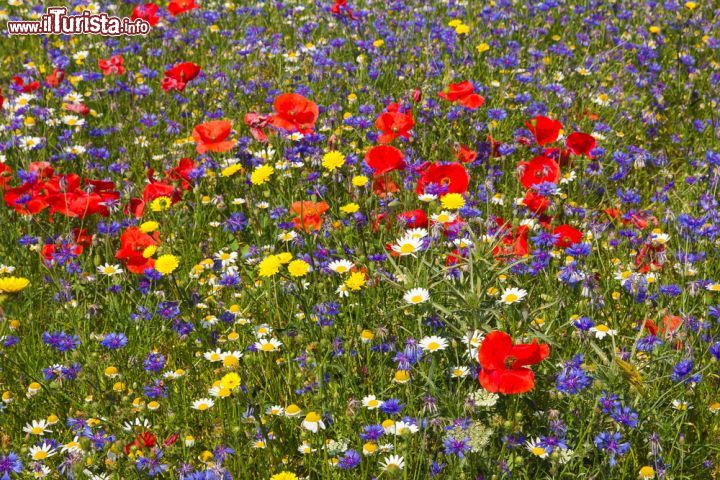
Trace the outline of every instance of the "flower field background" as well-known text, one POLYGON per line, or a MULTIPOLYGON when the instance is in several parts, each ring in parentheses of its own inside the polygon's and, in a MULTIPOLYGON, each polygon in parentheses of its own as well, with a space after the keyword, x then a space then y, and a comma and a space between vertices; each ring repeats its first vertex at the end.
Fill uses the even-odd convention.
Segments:
MULTIPOLYGON (((720 11, 714 2, 638 1, 258 1, 174 0, 163 4, 81 0, 65 4, 75 14, 85 11, 145 19, 154 27, 148 36, 0 36, 0 478, 339 479, 343 478, 466 479, 712 479, 720 477, 720 280, 718 190, 720 179, 720 11)), ((0 20, 33 20, 49 5, 13 0, 0 9, 0 20)))

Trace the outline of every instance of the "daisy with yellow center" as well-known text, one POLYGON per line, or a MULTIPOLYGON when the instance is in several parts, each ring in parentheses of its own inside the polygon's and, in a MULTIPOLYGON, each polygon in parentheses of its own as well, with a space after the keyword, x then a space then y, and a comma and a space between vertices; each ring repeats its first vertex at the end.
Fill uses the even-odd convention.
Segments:
POLYGON ((215 402, 211 399, 207 398, 202 398, 197 400, 193 401, 192 406, 192 408, 196 410, 203 411, 207 410, 213 407, 215 402))
POLYGON ((499 302, 508 305, 513 304, 521 301, 527 295, 527 291, 522 289, 514 288, 509 288, 503 292, 501 296, 499 302))
POLYGON ((428 301, 430 297, 428 289, 420 288, 413 288, 405 293, 403 297, 406 302, 412 305, 420 304, 428 301))
POLYGON ((420 340, 419 345, 422 350, 431 353, 443 350, 447 348, 448 344, 447 340, 441 337, 437 336, 428 336, 430 337, 425 337, 420 340))
POLYGON ((266 352, 271 352, 278 351, 282 343, 278 340, 274 338, 269 339, 261 339, 257 342, 254 343, 254 347, 259 351, 266 352))
POLYGON ((316 433, 320 429, 325 429, 325 425, 321 417, 318 413, 310 411, 306 416, 302 423, 302 427, 311 432, 316 433))

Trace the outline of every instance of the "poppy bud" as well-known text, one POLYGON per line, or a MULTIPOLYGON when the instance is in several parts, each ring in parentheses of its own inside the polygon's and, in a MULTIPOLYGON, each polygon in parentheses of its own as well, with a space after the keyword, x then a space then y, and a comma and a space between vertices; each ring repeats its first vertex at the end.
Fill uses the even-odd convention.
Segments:
POLYGON ((412 93, 412 98, 415 103, 419 103, 422 99, 422 93, 420 89, 414 89, 412 93))

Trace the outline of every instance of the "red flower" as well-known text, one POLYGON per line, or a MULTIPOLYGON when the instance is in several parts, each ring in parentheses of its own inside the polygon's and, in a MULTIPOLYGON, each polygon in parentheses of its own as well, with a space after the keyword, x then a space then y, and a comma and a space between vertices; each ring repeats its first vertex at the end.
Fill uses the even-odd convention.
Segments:
POLYGON ((103 75, 106 76, 113 74, 119 75, 123 75, 126 70, 124 66, 124 58, 120 55, 116 55, 107 60, 101 59, 98 60, 98 64, 99 68, 103 71, 103 75))
POLYGON ((166 170, 165 174, 167 179, 173 181, 180 181, 183 190, 189 190, 191 182, 190 173, 195 169, 195 162, 189 158, 181 158, 176 167, 166 170))
POLYGON ((62 83, 65 77, 65 71, 61 69, 55 68, 52 74, 46 77, 46 81, 50 87, 55 88, 62 83))
POLYGON ((13 82, 15 86, 21 87, 21 91, 24 93, 32 93, 40 87, 40 83, 38 81, 34 81, 29 83, 25 83, 25 81, 19 76, 13 76, 13 82))
POLYGON ((552 233, 559 236, 555 243, 555 246, 561 248, 566 248, 570 246, 580 242, 582 239, 582 232, 578 230, 567 224, 563 224, 555 228, 552 233))
POLYGON ((418 209, 404 212, 397 215, 396 218, 407 228, 426 228, 428 224, 428 218, 424 210, 418 209))
POLYGON ((338 16, 347 15, 348 19, 355 20, 356 18, 350 7, 347 6, 347 0, 335 0, 334 4, 331 8, 331 14, 338 16))
POLYGON ((519 162, 517 170, 521 183, 525 188, 529 189, 533 186, 545 182, 549 182, 556 183, 560 177, 560 171, 559 166, 556 161, 550 158, 542 156, 539 156, 532 159, 528 162, 519 162))
POLYGON ((478 358, 482 368, 478 376, 480 384, 488 391, 493 393, 514 394, 524 393, 534 388, 534 372, 525 366, 538 363, 549 356, 549 346, 544 344, 538 344, 536 339, 530 344, 513 344, 512 338, 507 333, 500 331, 492 331, 485 337, 478 351, 478 358))
POLYGON ((265 134, 264 129, 269 123, 270 119, 270 115, 261 115, 255 112, 248 112, 244 118, 244 122, 250 129, 251 133, 255 139, 263 143, 267 142, 267 135, 265 134))
POLYGON ((0 163, 0 189, 4 187, 7 182, 11 179, 11 177, 13 170, 7 165, 3 163, 0 163))
POLYGON ((269 123, 278 128, 288 132, 313 133, 315 123, 319 115, 319 111, 318 107, 315 103, 301 95, 293 93, 280 94, 274 101, 274 108, 277 113, 270 118, 269 123))
POLYGON ((169 3, 167 8, 171 15, 176 16, 189 11, 195 9, 199 8, 199 5, 195 4, 195 0, 171 0, 169 3))
POLYGON ((542 116, 536 116, 525 124, 528 129, 532 132, 538 145, 543 145, 554 142, 558 138, 559 133, 563 126, 561 122, 542 116))
POLYGON ((414 121, 411 114, 397 111, 388 111, 381 114, 376 120, 375 125, 382 133, 378 139, 379 143, 384 144, 388 143, 398 137, 409 138, 409 133, 414 125, 414 121))
POLYGON ((231 122, 226 120, 215 120, 198 125, 193 129, 192 136, 196 143, 196 151, 201 154, 208 152, 215 152, 220 153, 225 152, 233 148, 236 144, 236 140, 227 140, 230 134, 232 126, 231 122))
POLYGON ((485 100, 483 97, 475 93, 473 84, 469 81, 465 81, 455 84, 450 84, 447 91, 438 93, 440 94, 437 95, 452 102, 456 102, 465 107, 471 109, 476 109, 480 107, 484 104, 485 100))
POLYGON ((2 109, 4 102, 5 99, 3 95, 2 94, 2 90, 0 90, 0 109, 2 109))
POLYGON ((90 110, 87 106, 81 103, 74 103, 72 104, 63 104, 63 108, 66 110, 76 113, 78 113, 84 116, 88 114, 90 110))
POLYGON ((148 22, 152 27, 156 26, 160 19, 160 18, 157 14, 159 10, 159 6, 153 3, 148 3, 143 5, 137 5, 133 10, 131 17, 132 20, 142 19, 148 22))
POLYGON ((381 198, 385 198, 389 194, 397 192, 398 188, 396 184, 391 180, 387 180, 386 177, 380 176, 376 176, 372 183, 372 189, 373 193, 381 197, 381 198))
POLYGON ((130 453, 132 447, 136 447, 138 449, 149 448, 153 448, 156 444, 156 438, 151 432, 147 431, 146 432, 138 434, 134 442, 128 444, 124 447, 124 451, 126 455, 130 453))
POLYGON ((548 198, 541 195, 529 189, 523 199, 523 204, 533 213, 537 214, 541 214, 545 212, 550 205, 550 201, 548 198))
POLYGON ((165 76, 162 82, 162 87, 165 92, 168 92, 174 90, 183 91, 187 83, 197 77, 201 70, 201 67, 191 62, 184 62, 176 65, 165 72, 165 76))
POLYGON ((154 259, 144 257, 145 248, 152 246, 156 246, 159 244, 158 235, 156 231, 153 236, 144 233, 137 227, 131 226, 120 236, 121 246, 114 258, 123 260, 130 273, 143 274, 145 270, 154 267, 154 259))
POLYGON ((434 186, 432 193, 436 194, 457 193, 465 193, 469 184, 469 177, 467 172, 461 164, 455 163, 445 164, 433 163, 424 170, 418 182, 416 189, 416 193, 421 194, 425 193, 429 186, 434 186))
POLYGON ((302 229, 306 232, 316 231, 320 229, 322 225, 323 219, 322 215, 328 210, 329 206, 326 202, 297 201, 292 203, 291 209, 297 216, 293 221, 297 229, 302 229))
POLYGON ((596 146, 596 139, 591 135, 580 132, 574 132, 567 137, 566 141, 566 145, 571 153, 575 155, 584 155, 590 158, 590 153, 596 146))
POLYGON ((469 149, 471 148, 461 145, 454 150, 454 155, 460 162, 465 163, 470 163, 476 160, 478 155, 476 151, 469 149))
POLYGON ((373 171, 376 176, 382 175, 395 170, 401 170, 405 168, 406 164, 404 160, 404 156, 402 152, 396 148, 391 146, 382 145, 371 148, 365 155, 365 162, 373 171))
MULTIPOLYGON (((525 225, 520 225, 514 232, 510 231, 503 236, 500 245, 495 246, 492 253, 496 257, 514 257, 519 258, 523 257, 529 253, 528 236, 530 228, 525 225)), ((509 228, 502 219, 497 219, 496 221, 501 228, 501 232, 509 228)))

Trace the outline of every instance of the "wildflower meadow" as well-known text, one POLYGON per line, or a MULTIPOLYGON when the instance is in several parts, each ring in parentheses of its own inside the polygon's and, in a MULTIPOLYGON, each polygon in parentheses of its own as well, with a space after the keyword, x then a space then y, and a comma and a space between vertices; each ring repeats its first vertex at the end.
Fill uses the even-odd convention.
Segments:
POLYGON ((69 0, 56 4, 7 0, 0 13, 0 480, 33 479, 313 480, 318 479, 719 479, 720 468, 720 5, 715 1, 639 0, 169 0, 69 0), (113 25, 145 25, 148 33, 20 33, 9 30, 13 22, 55 23, 43 20, 47 7, 65 7, 68 19, 117 17, 113 25))

